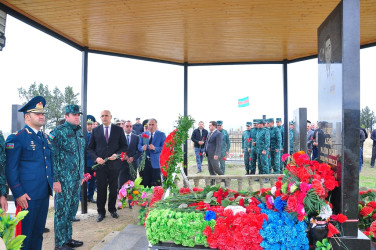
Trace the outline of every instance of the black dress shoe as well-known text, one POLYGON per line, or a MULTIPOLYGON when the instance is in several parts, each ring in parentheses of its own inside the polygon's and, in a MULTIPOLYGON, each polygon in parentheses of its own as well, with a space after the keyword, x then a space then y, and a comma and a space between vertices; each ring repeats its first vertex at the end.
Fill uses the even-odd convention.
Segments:
POLYGON ((81 241, 79 241, 71 239, 72 240, 70 240, 64 244, 67 245, 69 247, 74 248, 79 247, 83 245, 83 242, 81 241))
POLYGON ((105 215, 101 214, 99 214, 97 218, 97 222, 101 222, 105 217, 105 215))
POLYGON ((88 202, 95 203, 96 203, 98 202, 94 199, 88 199, 88 202))
POLYGON ((110 213, 112 217, 117 219, 119 216, 116 212, 112 212, 110 213))
POLYGON ((74 249, 70 247, 66 244, 61 245, 63 246, 55 246, 55 250, 72 250, 74 249))
POLYGON ((51 231, 49 230, 51 229, 45 228, 43 233, 47 233, 51 231))
POLYGON ((76 222, 80 221, 80 219, 75 217, 75 218, 71 221, 76 222))

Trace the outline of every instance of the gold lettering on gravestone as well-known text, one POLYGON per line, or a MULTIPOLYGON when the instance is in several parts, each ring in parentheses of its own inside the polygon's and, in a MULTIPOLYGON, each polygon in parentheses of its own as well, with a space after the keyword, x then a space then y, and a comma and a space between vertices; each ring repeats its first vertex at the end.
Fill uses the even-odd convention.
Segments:
POLYGON ((333 144, 333 137, 334 139, 332 124, 328 123, 326 127, 322 129, 325 138, 324 143, 324 144, 320 149, 321 154, 320 159, 322 161, 328 163, 328 164, 337 166, 337 160, 339 156, 338 153, 338 149, 336 149, 335 142, 333 144))

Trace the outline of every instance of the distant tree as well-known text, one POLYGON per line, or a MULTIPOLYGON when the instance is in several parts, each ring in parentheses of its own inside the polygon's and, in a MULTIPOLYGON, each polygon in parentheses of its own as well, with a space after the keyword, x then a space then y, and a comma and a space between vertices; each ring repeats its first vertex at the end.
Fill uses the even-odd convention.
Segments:
POLYGON ((375 119, 375 115, 373 110, 372 112, 368 106, 365 107, 365 108, 361 110, 360 117, 360 123, 362 127, 368 129, 368 128, 371 129, 373 124, 376 122, 375 119))
POLYGON ((35 96, 39 95, 44 97, 46 100, 46 124, 44 128, 51 129, 58 125, 60 120, 63 118, 65 113, 64 108, 66 105, 73 104, 78 104, 78 98, 79 93, 74 93, 73 88, 70 86, 65 87, 63 95, 59 88, 55 87, 52 92, 49 89, 48 85, 43 85, 41 82, 38 86, 35 82, 30 85, 28 89, 18 88, 19 96, 23 102, 25 104, 35 96))

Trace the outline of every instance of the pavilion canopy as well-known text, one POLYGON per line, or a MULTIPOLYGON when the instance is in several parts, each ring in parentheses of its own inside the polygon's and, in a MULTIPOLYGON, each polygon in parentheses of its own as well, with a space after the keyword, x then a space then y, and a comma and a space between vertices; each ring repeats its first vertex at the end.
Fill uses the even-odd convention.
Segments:
MULTIPOLYGON (((31 20, 79 48, 87 47, 91 51, 100 51, 137 57, 141 57, 178 63, 199 64, 245 62, 279 62, 313 56, 317 54, 317 28, 338 4, 339 0, 199 0, 12 0, 0 0, 0 7, 27 20, 31 20)), ((360 0, 360 45, 375 44, 376 40, 376 0, 360 0)))

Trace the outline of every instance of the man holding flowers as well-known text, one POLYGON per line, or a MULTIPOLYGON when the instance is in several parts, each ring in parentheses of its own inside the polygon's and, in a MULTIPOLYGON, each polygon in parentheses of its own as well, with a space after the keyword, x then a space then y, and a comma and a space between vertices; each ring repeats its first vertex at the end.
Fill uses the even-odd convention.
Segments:
POLYGON ((97 222, 101 222, 105 217, 106 212, 105 207, 107 196, 107 187, 109 187, 109 193, 108 210, 113 218, 117 218, 119 217, 116 211, 116 202, 118 186, 118 178, 120 169, 122 164, 118 157, 122 152, 126 152, 127 146, 124 132, 122 128, 111 123, 112 116, 110 110, 103 110, 101 114, 102 125, 95 128, 92 133, 88 147, 88 151, 91 158, 98 164, 102 165, 96 169, 97 189, 97 207, 98 215, 97 222))

